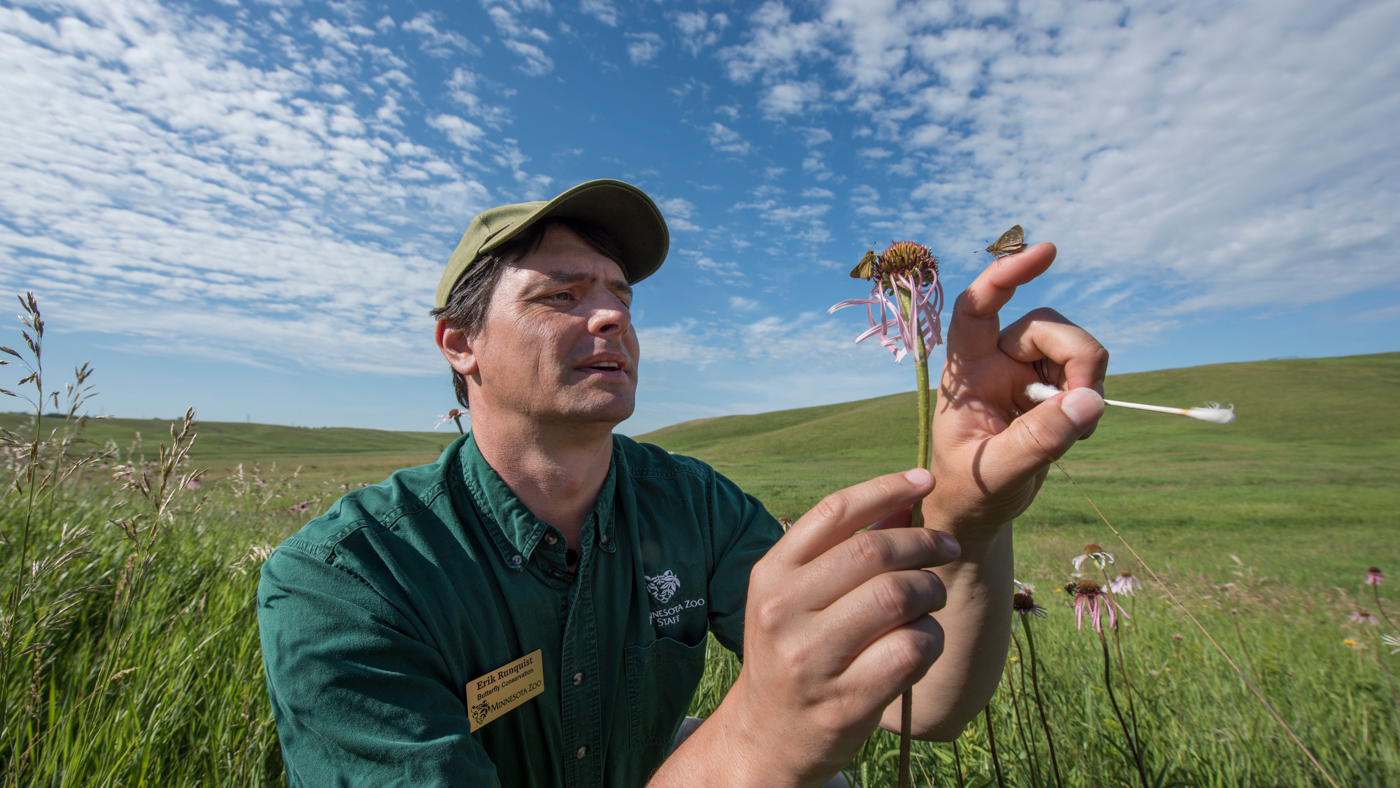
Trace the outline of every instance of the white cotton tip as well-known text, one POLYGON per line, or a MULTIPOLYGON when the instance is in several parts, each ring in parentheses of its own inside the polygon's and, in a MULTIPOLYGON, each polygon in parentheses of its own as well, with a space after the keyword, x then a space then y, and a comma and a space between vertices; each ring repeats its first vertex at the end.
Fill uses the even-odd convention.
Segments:
POLYGON ((1026 394, 1033 402, 1042 402, 1061 392, 1057 387, 1038 382, 1029 384, 1026 389, 1026 394))
POLYGON ((1188 409, 1185 414, 1191 418, 1219 424, 1228 424, 1236 421, 1236 416, 1233 410, 1233 405, 1223 407, 1216 403, 1212 403, 1210 407, 1197 407, 1188 409))

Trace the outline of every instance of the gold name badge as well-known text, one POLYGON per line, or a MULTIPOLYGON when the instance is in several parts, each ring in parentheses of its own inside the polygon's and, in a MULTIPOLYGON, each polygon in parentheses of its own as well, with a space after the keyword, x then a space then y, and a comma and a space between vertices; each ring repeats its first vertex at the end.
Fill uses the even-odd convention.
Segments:
POLYGON ((474 732, 543 692, 542 650, 538 650, 469 682, 466 686, 467 705, 470 721, 470 731, 474 732))

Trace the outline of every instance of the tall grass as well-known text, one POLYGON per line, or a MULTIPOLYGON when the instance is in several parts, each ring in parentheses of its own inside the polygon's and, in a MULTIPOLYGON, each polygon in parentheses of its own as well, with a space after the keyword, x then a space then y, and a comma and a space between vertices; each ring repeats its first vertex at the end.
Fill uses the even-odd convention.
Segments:
MULTIPOLYGON (((28 398, 32 416, 13 423, 0 442, 0 605, 0 780, 9 785, 237 786, 285 784, 259 653, 255 608, 256 570, 269 549, 352 484, 311 483, 291 472, 245 464, 218 478, 200 476, 192 413, 159 439, 88 442, 82 404, 94 393, 87 367, 63 386, 51 386, 42 375, 42 318, 35 303, 25 300, 29 344, 8 357, 28 368, 15 392, 28 398)), ((1271 522, 1267 539, 1177 524, 1157 530, 1156 550, 1177 545, 1165 576, 1332 774, 1345 785, 1400 785, 1400 722, 1379 660, 1392 659, 1377 638, 1390 628, 1347 621, 1358 605, 1375 607, 1359 563, 1353 584, 1307 582, 1307 571, 1276 572, 1285 561, 1330 572, 1335 560, 1314 555, 1314 544, 1271 522)), ((916 785, 997 786, 987 727, 993 724, 1002 784, 1019 786, 1089 786, 1139 785, 1140 777, 1105 689, 1102 647, 1095 632, 1076 630, 1064 584, 1085 541, 1110 544, 1072 501, 1054 488, 1019 528, 1018 578, 1035 584, 1048 616, 1033 620, 1039 693, 1031 681, 1029 632, 1019 627, 1000 689, 957 743, 915 743, 912 766, 916 785)), ((1155 786, 1307 786, 1325 783, 1222 661, 1151 582, 1130 601, 1110 679, 1121 703, 1132 696, 1147 774, 1155 786)), ((869 740, 847 771, 864 787, 893 784, 898 738, 882 731, 869 740)), ((707 670, 690 712, 711 714, 739 673, 737 661, 711 640, 707 670)), ((1130 479, 1132 511, 1151 511, 1152 492, 1134 481, 1142 471, 1121 463, 1116 475, 1103 469, 1097 479, 1130 479)), ((1358 531, 1381 498, 1348 497, 1358 508, 1348 514, 1358 531)), ((817 487, 835 488, 819 458, 807 470, 817 487)), ((1387 610, 1397 610, 1388 584, 1378 590, 1387 610)), ((1182 495, 1183 475, 1174 475, 1171 495, 1182 495)))

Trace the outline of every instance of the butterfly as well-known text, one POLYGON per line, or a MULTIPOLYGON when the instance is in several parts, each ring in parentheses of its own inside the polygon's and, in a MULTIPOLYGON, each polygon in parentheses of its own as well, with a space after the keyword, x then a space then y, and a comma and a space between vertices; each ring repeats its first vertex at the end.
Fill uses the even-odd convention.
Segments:
POLYGON ((986 247, 986 251, 993 254, 997 258, 1022 251, 1028 247, 1024 242, 1024 231, 1019 224, 1014 226, 1000 236, 993 244, 986 247))
POLYGON ((862 259, 850 273, 851 278, 863 279, 868 280, 874 278, 874 267, 877 259, 873 250, 868 250, 862 259))

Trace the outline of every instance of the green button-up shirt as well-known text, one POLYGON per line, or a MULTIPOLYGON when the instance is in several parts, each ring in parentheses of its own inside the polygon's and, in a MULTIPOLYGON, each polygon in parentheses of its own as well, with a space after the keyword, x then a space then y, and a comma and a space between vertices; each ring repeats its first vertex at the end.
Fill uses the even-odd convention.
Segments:
POLYGON ((761 504, 703 463, 616 435, 609 473, 581 535, 581 554, 571 579, 561 532, 533 515, 484 460, 470 435, 450 445, 436 464, 399 471, 380 484, 351 493, 282 544, 262 568, 257 607, 269 689, 290 786, 641 786, 663 761, 703 672, 706 632, 739 653, 748 580, 752 566, 780 536, 780 528, 761 504), (472 733, 466 707, 465 684, 538 649, 542 652, 544 692, 472 733))

